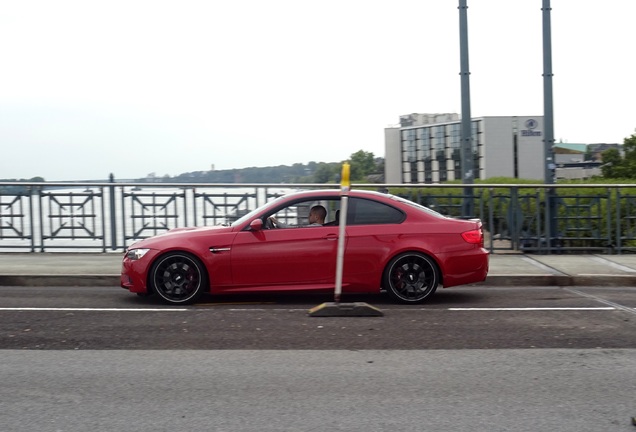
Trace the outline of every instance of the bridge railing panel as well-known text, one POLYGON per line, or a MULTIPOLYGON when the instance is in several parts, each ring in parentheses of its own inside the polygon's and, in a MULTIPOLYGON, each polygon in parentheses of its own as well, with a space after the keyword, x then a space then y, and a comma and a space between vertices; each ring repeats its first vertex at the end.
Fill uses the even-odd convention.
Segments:
MULTIPOLYGON (((263 204, 292 191, 319 188, 338 188, 333 184, 172 184, 156 183, 0 182, 0 251, 44 252, 62 250, 120 252, 136 241, 180 227, 228 224, 263 204)), ((492 253, 636 253, 636 185, 605 185, 476 184, 472 185, 452 184, 435 185, 425 184, 353 184, 352 189, 361 188, 389 192, 417 202, 450 217, 481 219, 485 233, 485 247, 492 253)))

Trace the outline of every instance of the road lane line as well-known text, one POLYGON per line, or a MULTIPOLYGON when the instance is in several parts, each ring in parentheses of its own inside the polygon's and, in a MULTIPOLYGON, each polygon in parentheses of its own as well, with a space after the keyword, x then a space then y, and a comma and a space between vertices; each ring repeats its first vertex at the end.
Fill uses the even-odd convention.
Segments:
MULTIPOLYGON (((416 312, 421 312, 425 311, 429 312, 434 311, 611 311, 617 309, 614 307, 528 307, 524 308, 514 307, 496 307, 492 308, 380 308, 385 311, 416 312)), ((307 311, 307 309, 297 309, 299 308, 287 309, 276 308, 274 309, 252 308, 232 308, 227 311, 238 312, 251 312, 274 311, 287 311, 292 312, 303 311, 307 311)))
POLYGON ((79 311, 116 312, 178 312, 190 310, 185 308, 179 309, 155 309, 133 308, 50 308, 44 307, 40 308, 34 307, 19 307, 11 308, 1 307, 0 311, 73 311, 71 312, 79 311))
POLYGON ((597 311, 616 310, 616 307, 529 307, 523 308, 509 307, 504 308, 449 308, 446 310, 453 311, 575 311, 579 310, 584 311, 597 311))
MULTIPOLYGON (((459 311, 568 311, 610 311, 619 309, 634 313, 636 313, 636 309, 632 309, 619 305, 614 306, 600 307, 505 307, 441 308, 383 308, 383 310, 404 312, 459 311)), ((0 311, 53 311, 76 312, 167 312, 204 311, 204 308, 193 308, 165 309, 151 308, 147 309, 141 308, 52 308, 18 307, 12 308, 2 307, 0 311)), ((226 311, 235 312, 265 312, 269 311, 280 312, 306 312, 309 310, 305 308, 230 308, 226 311)), ((210 308, 209 311, 219 311, 218 308, 210 308)), ((612 302, 605 302, 604 303, 609 304, 612 302)))

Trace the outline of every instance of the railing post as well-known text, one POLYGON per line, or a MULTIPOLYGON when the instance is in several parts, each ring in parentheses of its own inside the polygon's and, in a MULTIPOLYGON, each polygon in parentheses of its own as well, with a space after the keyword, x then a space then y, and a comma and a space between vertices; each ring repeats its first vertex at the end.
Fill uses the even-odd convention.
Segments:
POLYGON ((616 243, 613 242, 612 235, 612 224, 611 220, 612 214, 612 207, 611 209, 612 201, 612 197, 613 193, 612 188, 608 187, 607 190, 607 197, 606 201, 607 203, 605 215, 606 222, 606 226, 605 228, 607 233, 607 237, 609 244, 609 249, 611 254, 616 254, 616 243))
MULTIPOLYGON (((40 248, 40 252, 45 252, 44 241, 44 232, 43 232, 45 224, 44 223, 42 195, 42 188, 37 188, 37 199, 38 203, 39 221, 39 232, 40 248)), ((35 232, 34 228, 32 232, 35 232)))
POLYGON ((511 214, 510 221, 511 226, 509 227, 510 231, 511 245, 514 250, 520 250, 520 230, 521 224, 517 216, 520 215, 523 217, 522 213, 517 211, 519 207, 518 196, 518 187, 513 187, 510 191, 510 198, 509 213, 511 214))
MULTIPOLYGON (((495 234, 494 211, 494 201, 493 197, 494 193, 494 188, 489 188, 488 199, 488 230, 490 234, 489 237, 489 250, 492 255, 494 248, 494 240, 493 238, 495 234)), ((483 205, 483 199, 482 201, 482 207, 483 205)))
POLYGON ((621 197, 620 188, 616 188, 615 197, 616 195, 616 242, 618 253, 622 255, 622 245, 621 214, 621 197))
POLYGON ((109 187, 110 216, 111 234, 111 249, 116 251, 117 247, 117 238, 116 219, 115 196, 114 175, 111 173, 109 176, 109 181, 111 184, 109 187))
MULTIPOLYGON (((101 196, 100 204, 101 216, 102 242, 102 251, 104 254, 107 250, 107 243, 106 222, 106 218, 105 214, 106 209, 105 196, 105 191, 103 186, 98 189, 99 191, 99 196, 101 196)), ((91 195, 91 201, 93 198, 91 195)))
POLYGON ((29 220, 31 232, 31 252, 35 252, 35 238, 36 234, 35 232, 34 209, 33 196, 36 190, 39 196, 39 188, 29 187, 29 220))

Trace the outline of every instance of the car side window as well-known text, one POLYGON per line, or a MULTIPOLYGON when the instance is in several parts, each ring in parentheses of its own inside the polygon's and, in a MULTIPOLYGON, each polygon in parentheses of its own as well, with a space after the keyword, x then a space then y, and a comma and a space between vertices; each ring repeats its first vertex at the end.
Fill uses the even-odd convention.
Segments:
POLYGON ((352 206, 353 214, 349 215, 347 219, 349 224, 357 225, 366 224, 398 224, 404 221, 405 215, 403 212, 391 206, 372 200, 357 198, 352 198, 352 206))
POLYGON ((339 204, 339 200, 331 198, 322 199, 318 198, 310 201, 301 201, 293 203, 285 207, 277 209, 274 213, 268 216, 268 219, 273 220, 275 228, 303 228, 323 226, 329 226, 334 217, 335 212, 334 208, 339 204), (312 208, 321 207, 323 212, 318 211, 312 214, 312 208))

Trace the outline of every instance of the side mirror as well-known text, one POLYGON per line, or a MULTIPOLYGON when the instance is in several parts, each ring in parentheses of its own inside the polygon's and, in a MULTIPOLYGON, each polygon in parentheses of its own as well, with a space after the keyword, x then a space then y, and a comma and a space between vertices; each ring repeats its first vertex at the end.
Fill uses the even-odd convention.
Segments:
POLYGON ((256 219, 252 221, 249 226, 252 231, 259 231, 263 229, 263 221, 260 219, 256 219))

